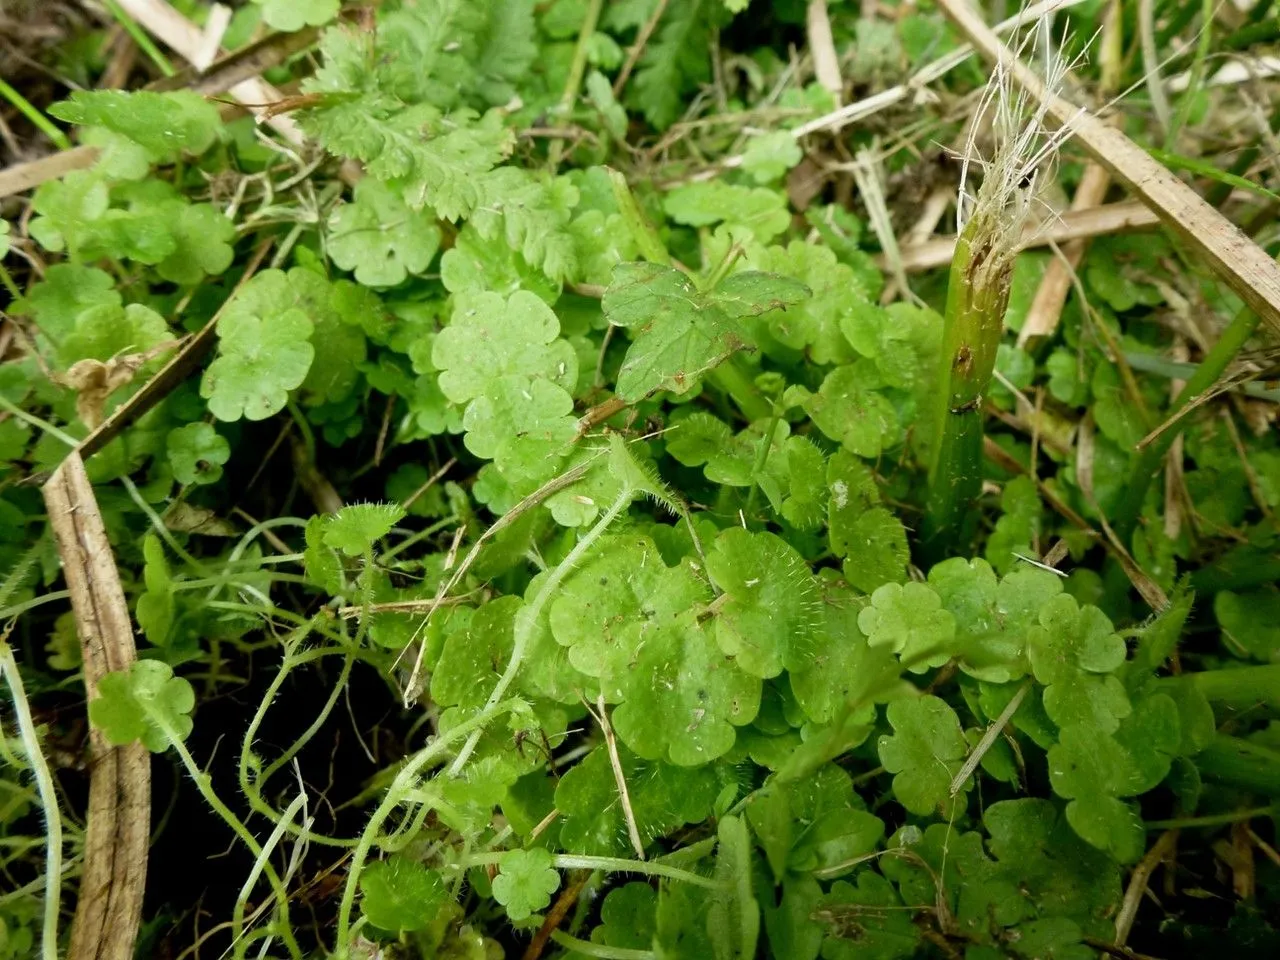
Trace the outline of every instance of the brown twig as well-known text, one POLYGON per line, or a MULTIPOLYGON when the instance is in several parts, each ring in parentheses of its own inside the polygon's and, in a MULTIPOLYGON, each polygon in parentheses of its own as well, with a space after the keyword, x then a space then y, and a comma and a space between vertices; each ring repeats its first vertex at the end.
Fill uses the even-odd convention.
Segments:
MULTIPOLYGON (((204 33, 201 28, 186 18, 164 0, 118 0, 120 6, 142 26, 190 63, 197 64, 204 54, 204 33)), ((248 104, 272 103, 284 97, 278 90, 255 75, 237 82, 228 88, 228 92, 238 101, 248 104)), ((305 141, 305 137, 295 121, 287 116, 276 116, 262 119, 292 145, 301 146, 305 141)), ((255 114, 261 114, 261 108, 251 108, 255 114)))
POLYGON ((531 941, 523 955, 523 960, 539 960, 553 933, 560 925, 576 903, 591 875, 589 870, 575 871, 569 885, 565 887, 546 916, 542 925, 531 941))
MULTIPOLYGON (((68 960, 132 960, 142 907, 150 826, 150 768, 148 750, 140 743, 112 748, 99 730, 90 731, 91 771, 86 840, 79 897, 68 952, 68 960)), ((74 450, 57 468, 42 490, 72 603, 82 653, 86 698, 92 702, 106 673, 128 669, 136 659, 133 628, 103 520, 81 458, 74 450)))
POLYGON ((1002 63, 1016 83, 1046 106, 1049 116, 1061 126, 1070 127, 1074 139, 1157 214, 1166 227, 1206 261, 1213 270, 1274 332, 1280 333, 1280 265, 1257 244, 1148 153, 1103 120, 1053 93, 1033 70, 1017 59, 965 0, 938 0, 939 6, 989 62, 1002 63))
POLYGON ((457 463, 456 457, 452 457, 433 474, 403 502, 402 506, 406 512, 436 483, 457 463))
POLYGON ((615 98, 619 97, 655 29, 668 6, 669 0, 659 0, 652 14, 639 30, 635 43, 630 47, 623 65, 612 87, 612 91, 615 98))
MULTIPOLYGON (((1060 244, 1079 239, 1134 230, 1148 229, 1159 224, 1159 217, 1138 201, 1124 201, 1079 211, 1069 211, 1048 224, 1027 225, 1020 242, 1020 249, 1028 249, 1056 243, 1060 244)), ((900 253, 904 269, 911 273, 949 265, 955 250, 955 236, 933 238, 924 243, 901 248, 900 253)))
POLYGON ((815 74, 819 84, 832 94, 838 105, 843 91, 843 84, 838 56, 835 48, 826 0, 809 0, 806 18, 806 27, 811 57, 813 61, 815 74))
POLYGON ((226 306, 232 302, 239 291, 255 274, 275 239, 268 236, 255 249, 243 274, 229 297, 201 330, 187 340, 182 348, 135 394, 118 407, 79 444, 75 451, 83 458, 88 459, 116 437, 126 427, 151 409, 189 376, 214 342, 217 322, 226 306))
POLYGON ((1160 837, 1134 868, 1115 922, 1116 933, 1114 946, 1123 948, 1134 923, 1141 900, 1146 891, 1151 876, 1158 865, 1166 859, 1176 841, 1177 830, 1170 830, 1163 833, 1160 837))
POLYGON ((579 419, 575 439, 580 439, 588 433, 595 427, 609 419, 626 408, 627 404, 621 397, 615 396, 588 409, 584 415, 579 419))

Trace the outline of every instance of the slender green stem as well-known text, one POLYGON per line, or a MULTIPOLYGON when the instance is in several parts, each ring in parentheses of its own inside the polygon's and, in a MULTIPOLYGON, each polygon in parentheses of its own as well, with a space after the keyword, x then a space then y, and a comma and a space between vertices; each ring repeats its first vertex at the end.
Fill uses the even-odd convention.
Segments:
POLYGON ((1165 145, 1166 149, 1172 149, 1177 139, 1178 132, 1186 122, 1196 98, 1201 91, 1203 86, 1206 62, 1212 46, 1213 29, 1216 0, 1201 0, 1201 19, 1198 39, 1187 88, 1183 94, 1166 136, 1165 145))
POLYGON ((608 946, 578 938, 556 929, 551 934, 551 938, 559 945, 579 955, 607 960, 654 960, 657 955, 651 950, 624 948, 608 946))
POLYGON ((1204 827, 1214 827, 1249 821, 1255 818, 1280 814, 1280 804, 1263 807, 1259 807, 1219 814, 1163 820, 1154 820, 1144 821, 1147 831, 1204 827))
POLYGON ((981 493, 983 428, 982 402, 992 377, 1009 296, 1012 258, 1002 258, 993 247, 994 229, 987 215, 974 215, 958 238, 950 269, 939 378, 933 415, 933 441, 929 469, 929 487, 924 530, 925 550, 937 560, 970 538, 977 521, 973 506, 981 493))
POLYGON ((46 824, 46 859, 44 883, 44 906, 41 945, 42 960, 58 960, 58 925, 62 870, 62 823, 52 776, 44 758, 17 664, 9 644, 0 638, 0 671, 9 685, 20 735, 38 790, 46 824))
POLYGON ((773 415, 768 422, 765 434, 761 441, 752 472, 752 484, 745 508, 745 515, 749 518, 753 515, 754 507, 760 487, 760 482, 772 448, 775 433, 783 412, 781 403, 775 403, 773 415))
POLYGON ((384 564, 410 547, 449 527, 458 523, 459 519, 456 515, 451 515, 419 531, 415 532, 380 555, 379 562, 384 564))
POLYGON ((6 620, 39 606, 48 603, 70 598, 70 591, 62 590, 43 594, 31 599, 0 610, 0 620, 6 620))
POLYGON ((176 76, 176 71, 172 64, 154 43, 150 37, 119 5, 115 0, 104 0, 105 5, 121 26, 136 44, 153 62, 166 78, 176 76))
MULTIPOLYGON (((712 890, 723 890, 724 886, 717 880, 657 861, 641 861, 622 858, 568 854, 559 854, 552 857, 552 866, 561 870, 581 869, 611 873, 629 873, 666 878, 712 890)), ((499 864, 505 854, 501 852, 478 853, 464 858, 461 862, 463 866, 478 866, 499 864)))
POLYGON ((743 368, 737 358, 731 356, 711 370, 707 376, 710 382, 730 397, 737 405, 749 422, 754 422, 770 417, 773 412, 773 404, 760 393, 753 380, 743 368))
POLYGON ((158 711, 147 701, 142 701, 148 717, 164 735, 175 751, 204 800, 245 845, 260 863, 278 903, 280 915, 277 925, 293 960, 302 960, 302 952, 294 936, 289 918, 289 900, 287 892, 274 867, 263 856, 262 848, 247 827, 213 790, 211 777, 200 769, 166 716, 158 711))
POLYGON ((244 920, 249 897, 271 855, 295 817, 305 803, 306 797, 304 793, 300 793, 290 804, 268 838, 255 862, 240 891, 233 909, 233 929, 240 932, 235 945, 236 957, 243 957, 250 941, 243 935, 244 920))
MULTIPOLYGON (((1128 481, 1123 488, 1120 501, 1113 513, 1112 525, 1122 542, 1127 544, 1138 522, 1147 492, 1167 453, 1182 430, 1184 420, 1180 418, 1160 433, 1138 454, 1131 467, 1128 481)), ((1216 384, 1228 366, 1257 329, 1259 318, 1245 307, 1237 314, 1189 378, 1171 405, 1168 414, 1170 418, 1176 417, 1190 404, 1196 401, 1216 384)))
POLYGON ((0 395, 0 408, 32 426, 54 437, 69 447, 73 448, 77 446, 79 441, 55 425, 20 408, 6 397, 0 395))
POLYGON ((65 133, 59 128, 41 111, 32 104, 14 88, 2 79, 0 79, 0 94, 35 126, 60 150, 69 150, 73 146, 65 133))
POLYGON ((22 293, 7 268, 2 264, 0 264, 0 284, 2 284, 13 300, 16 301, 22 298, 22 293))
MULTIPOLYGON (((512 652, 508 664, 488 700, 486 710, 494 707, 505 695, 519 671, 528 645, 542 611, 568 574, 574 571, 595 543, 630 504, 635 494, 632 486, 626 485, 610 507, 582 537, 561 563, 546 578, 532 602, 520 609, 516 614, 512 652)), ((468 739, 449 768, 449 777, 457 777, 473 751, 483 731, 479 727, 468 739)))
POLYGON ((335 954, 336 960, 345 960, 349 955, 351 932, 351 917, 360 874, 364 864, 376 842, 382 825, 413 787, 420 771, 439 759, 453 743, 482 728, 500 714, 513 708, 514 702, 505 702, 486 707, 474 716, 438 736, 426 747, 413 756, 399 771, 389 787, 382 801, 370 817, 352 854, 348 870, 347 878, 339 908, 335 954))
MULTIPOLYGON (((594 34, 604 5, 603 0, 588 0, 572 61, 560 102, 556 109, 556 114, 562 119, 568 119, 582 83, 588 59, 590 41, 594 34)), ((552 172, 558 167, 562 157, 564 144, 562 139, 558 138, 549 143, 548 162, 552 172)))

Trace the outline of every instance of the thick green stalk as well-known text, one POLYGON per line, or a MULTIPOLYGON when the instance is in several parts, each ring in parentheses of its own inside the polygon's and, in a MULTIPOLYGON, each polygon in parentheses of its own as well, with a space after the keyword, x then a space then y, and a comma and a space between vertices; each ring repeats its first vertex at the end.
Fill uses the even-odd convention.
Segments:
POLYGON ((1262 706, 1280 710, 1280 664, 1270 664, 1204 671, 1165 678, 1158 682, 1163 686, 1175 686, 1181 684, 1192 684, 1212 703, 1235 709, 1253 709, 1262 706))
POLYGON ((1195 756, 1194 761, 1205 779, 1230 785, 1256 793, 1280 798, 1280 752, 1261 746, 1250 741, 1219 734, 1205 749, 1195 756))
MULTIPOLYGON (((1238 313, 1189 378, 1171 405, 1167 416, 1174 417, 1216 384, 1228 366, 1256 330, 1260 319, 1246 307, 1238 313)), ((1147 492, 1168 451, 1181 431, 1184 421, 1179 419, 1164 430, 1142 450, 1134 461, 1120 501, 1113 513, 1112 525, 1122 542, 1127 544, 1137 524, 1147 492)))
POLYGON ((993 248, 994 225, 988 216, 976 216, 963 228, 951 263, 943 336, 943 345, 933 417, 933 443, 929 468, 929 487, 924 534, 925 550, 938 560, 972 533, 976 516, 972 508, 981 491, 983 430, 981 405, 991 380, 1009 296, 1012 260, 993 248))

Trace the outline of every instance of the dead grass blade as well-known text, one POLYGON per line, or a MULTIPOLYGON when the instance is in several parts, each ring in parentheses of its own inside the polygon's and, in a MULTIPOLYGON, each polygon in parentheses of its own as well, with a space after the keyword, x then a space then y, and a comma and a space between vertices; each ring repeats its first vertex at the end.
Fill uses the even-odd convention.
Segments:
MULTIPOLYGON (((1024 230, 1020 245, 1021 249, 1064 243, 1080 239, 1134 230, 1148 229, 1160 223, 1159 217, 1139 201, 1125 201, 1082 210, 1068 212, 1048 225, 1029 225, 1024 230)), ((935 238, 920 244, 902 247, 900 253, 904 269, 908 272, 917 272, 949 265, 955 249, 955 236, 935 238)))
MULTIPOLYGON (((112 748, 98 730, 91 730, 91 774, 84 859, 79 898, 68 953, 69 960, 129 960, 133 958, 145 884, 150 824, 150 767, 148 751, 141 743, 112 748)), ((128 669, 136 659, 133 627, 99 508, 80 456, 72 451, 42 489, 72 603, 81 648, 87 700, 95 698, 100 679, 110 672, 128 669)))
MULTIPOLYGON (((119 0, 120 6, 142 26, 190 63, 197 64, 204 55, 205 40, 204 31, 181 14, 164 0, 119 0)), ((270 84, 255 76, 236 83, 227 90, 232 97, 247 105, 273 103, 283 98, 283 94, 270 84)), ((297 147, 305 143, 305 136, 291 117, 278 115, 261 119, 270 126, 290 144, 297 147)), ((252 112, 261 117, 263 110, 259 107, 251 107, 252 112)))
POLYGON ((213 344, 217 322, 225 306, 233 300, 240 289, 253 277, 273 242, 269 237, 255 251, 235 289, 215 315, 195 334, 187 339, 180 350, 141 389, 122 404, 94 429, 76 448, 76 455, 87 459, 116 437, 126 427, 152 408, 189 376, 213 344))
POLYGON ((1205 259, 1214 272, 1276 333, 1280 335, 1280 266, 1257 244, 1149 154, 1103 120, 1049 91, 1036 73, 1015 57, 965 0, 938 0, 940 7, 988 61, 1004 64, 1017 84, 1046 105, 1049 116, 1059 125, 1070 126, 1073 138, 1156 213, 1167 228, 1205 259))

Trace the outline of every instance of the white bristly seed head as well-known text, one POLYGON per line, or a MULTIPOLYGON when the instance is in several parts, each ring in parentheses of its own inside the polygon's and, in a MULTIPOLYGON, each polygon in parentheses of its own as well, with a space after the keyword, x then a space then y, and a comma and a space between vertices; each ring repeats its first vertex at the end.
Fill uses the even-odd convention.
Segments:
MULTIPOLYGON (((1059 147, 1071 133, 1070 123, 1052 130, 1046 126, 1047 106, 1016 84, 1010 68, 1011 60, 1005 57, 996 65, 981 98, 968 137, 962 162, 957 211, 957 229, 959 233, 972 221, 979 221, 974 228, 982 231, 989 256, 981 267, 1000 272, 1018 252, 1021 235, 1037 196, 1037 183, 1052 172, 1059 147), (984 159, 976 140, 989 115, 994 154, 984 159), (975 194, 970 191, 972 167, 982 169, 981 182, 975 194)), ((1051 28, 1049 17, 1041 17, 1025 32, 1008 56, 1021 60, 1031 52, 1041 52, 1039 70, 1048 91, 1057 94, 1076 62, 1068 63, 1046 36, 1051 28)))

